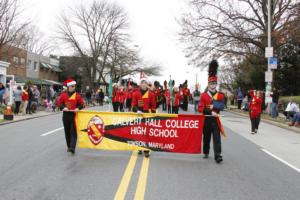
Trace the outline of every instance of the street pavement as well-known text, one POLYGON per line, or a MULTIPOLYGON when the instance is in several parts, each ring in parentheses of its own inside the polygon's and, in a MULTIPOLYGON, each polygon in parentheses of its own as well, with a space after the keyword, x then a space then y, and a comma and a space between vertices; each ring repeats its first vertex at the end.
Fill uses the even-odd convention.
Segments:
MULTIPOLYGON (((262 123, 258 135, 250 135, 250 122, 247 118, 224 112, 223 123, 228 137, 222 139, 224 161, 221 165, 214 162, 212 151, 209 159, 203 159, 201 155, 174 154, 157 152, 152 152, 149 160, 139 156, 135 152, 117 151, 99 151, 87 149, 78 149, 74 156, 67 154, 62 126, 61 114, 54 115, 0 126, 0 199, 7 200, 36 200, 103 199, 147 199, 178 199, 183 200, 196 199, 245 200, 249 199, 264 200, 295 200, 300 199, 300 151, 300 134, 289 131, 266 123, 262 123)), ((89 109, 98 110, 108 110, 108 108, 95 107, 89 109)))

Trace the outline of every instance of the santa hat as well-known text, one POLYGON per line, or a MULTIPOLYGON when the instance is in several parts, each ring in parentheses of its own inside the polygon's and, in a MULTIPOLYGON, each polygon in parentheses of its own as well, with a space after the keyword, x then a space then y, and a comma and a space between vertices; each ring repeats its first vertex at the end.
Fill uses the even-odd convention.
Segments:
POLYGON ((64 81, 64 85, 67 86, 67 87, 76 85, 76 81, 71 78, 68 79, 64 81))
POLYGON ((217 61, 216 60, 212 60, 209 65, 208 76, 208 83, 217 83, 218 80, 217 75, 218 66, 219 66, 217 61))

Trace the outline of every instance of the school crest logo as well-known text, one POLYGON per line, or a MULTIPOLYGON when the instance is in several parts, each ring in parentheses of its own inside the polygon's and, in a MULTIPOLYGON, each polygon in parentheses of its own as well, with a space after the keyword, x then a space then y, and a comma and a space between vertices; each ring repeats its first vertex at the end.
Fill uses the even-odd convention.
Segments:
POLYGON ((105 128, 103 120, 99 116, 95 115, 97 116, 92 117, 89 122, 88 125, 87 130, 88 136, 91 142, 95 145, 96 145, 100 144, 104 137, 105 132, 105 128))

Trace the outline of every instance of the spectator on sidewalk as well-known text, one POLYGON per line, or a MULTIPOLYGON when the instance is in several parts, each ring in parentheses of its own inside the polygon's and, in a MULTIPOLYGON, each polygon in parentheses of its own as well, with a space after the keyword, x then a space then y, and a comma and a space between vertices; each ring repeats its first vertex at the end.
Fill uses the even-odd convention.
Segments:
POLYGON ((33 86, 33 88, 32 92, 33 92, 32 102, 31 109, 32 107, 32 112, 36 112, 37 109, 40 96, 40 93, 37 87, 38 86, 33 86))
POLYGON ((253 90, 255 91, 250 91, 250 95, 252 98, 250 102, 250 106, 249 107, 250 111, 251 129, 251 133, 256 135, 259 127, 261 116, 261 109, 262 99, 260 91, 257 91, 253 90))
POLYGON ((293 118, 291 122, 290 121, 289 126, 291 126, 300 127, 300 112, 296 112, 298 113, 295 113, 293 118))
POLYGON ((242 103, 242 110, 247 111, 249 111, 249 103, 248 96, 245 96, 242 103))
POLYGON ((196 84, 195 90, 192 95, 193 95, 194 105, 194 112, 197 113, 198 111, 198 106, 200 99, 201 94, 199 90, 199 84, 196 84))
POLYGON ((5 85, 4 87, 3 83, 0 82, 0 105, 2 105, 4 101, 5 85))
POLYGON ((26 114, 32 114, 32 110, 31 105, 32 105, 33 97, 32 87, 30 86, 28 86, 28 102, 26 110, 26 114))
POLYGON ((276 88, 274 88, 272 93, 271 94, 272 98, 271 111, 271 116, 272 118, 276 118, 278 115, 278 109, 279 95, 278 90, 277 92, 276 88))
POLYGON ((29 99, 28 88, 28 86, 24 86, 22 94, 22 105, 23 109, 22 110, 22 114, 25 115, 26 113, 27 108, 29 99))
POLYGON ((21 86, 17 86, 17 89, 13 91, 13 95, 15 103, 15 107, 14 112, 15 115, 18 115, 20 111, 20 107, 22 100, 22 91, 21 86))
POLYGON ((300 111, 299 107, 295 101, 295 99, 293 98, 291 98, 283 114, 284 114, 289 121, 289 119, 293 119, 293 118, 295 114, 300 112, 300 111))
POLYGON ((85 96, 87 100, 87 105, 91 105, 92 103, 91 99, 92 101, 92 93, 89 89, 87 92, 86 90, 85 96))
POLYGON ((104 93, 102 89, 100 88, 98 95, 99 97, 99 105, 102 106, 103 106, 104 97, 104 93))
POLYGON ((238 88, 237 92, 236 93, 237 98, 238 108, 240 111, 242 103, 243 99, 243 94, 241 88, 238 88))

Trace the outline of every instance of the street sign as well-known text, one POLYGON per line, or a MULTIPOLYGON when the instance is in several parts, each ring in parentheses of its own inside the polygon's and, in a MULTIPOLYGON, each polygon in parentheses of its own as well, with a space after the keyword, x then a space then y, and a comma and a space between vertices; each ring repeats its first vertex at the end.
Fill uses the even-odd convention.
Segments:
POLYGON ((265 82, 270 83, 271 83, 273 78, 273 74, 272 71, 269 71, 265 72, 265 82))
POLYGON ((273 47, 266 47, 265 50, 265 57, 268 58, 273 57, 273 47))
POLYGON ((278 61, 279 60, 275 57, 270 57, 269 60, 268 65, 268 69, 277 69, 278 61))
POLYGON ((265 101, 265 103, 272 103, 271 88, 271 84, 269 83, 267 83, 266 86, 265 101))

